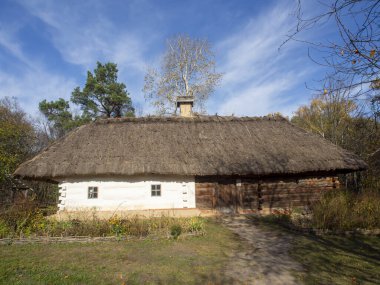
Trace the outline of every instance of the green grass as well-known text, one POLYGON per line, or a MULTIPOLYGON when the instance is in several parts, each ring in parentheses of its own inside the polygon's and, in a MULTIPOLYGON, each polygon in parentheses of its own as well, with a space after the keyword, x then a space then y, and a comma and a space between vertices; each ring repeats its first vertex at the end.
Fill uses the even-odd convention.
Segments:
POLYGON ((353 237, 331 236, 295 235, 293 250, 291 252, 292 257, 304 266, 306 272, 296 273, 297 277, 306 284, 380 284, 380 237, 369 237, 359 236, 353 237))
POLYGON ((237 248, 238 244, 234 237, 228 230, 209 220, 206 224, 206 236, 181 238, 177 240, 150 240, 90 243, 83 244, 77 243, 51 244, 0 245, 1 258, 0 265, 0 284, 191 284, 220 283, 221 277, 230 252, 237 248))
MULTIPOLYGON (((0 284, 187 284, 231 284, 230 280, 225 280, 223 276, 231 252, 239 249, 242 245, 230 231, 211 220, 206 221, 206 236, 184 238, 180 236, 178 240, 169 239, 151 240, 153 239, 113 242, 49 244, 0 245, 0 284)), ((284 233, 292 236, 293 246, 289 254, 304 267, 304 271, 294 273, 299 281, 306 284, 379 284, 380 276, 380 237, 358 237, 318 236, 292 232, 270 220, 252 219, 255 225, 284 233)))
POLYGON ((294 273, 299 281, 305 284, 368 284, 380 284, 380 237, 376 236, 364 236, 360 235, 352 236, 341 236, 327 235, 317 236, 313 234, 306 234, 289 230, 285 225, 278 222, 278 219, 272 219, 269 217, 260 218, 252 217, 252 221, 258 226, 268 228, 274 231, 278 231, 292 236, 293 243, 292 248, 289 254, 304 267, 304 271, 294 273))

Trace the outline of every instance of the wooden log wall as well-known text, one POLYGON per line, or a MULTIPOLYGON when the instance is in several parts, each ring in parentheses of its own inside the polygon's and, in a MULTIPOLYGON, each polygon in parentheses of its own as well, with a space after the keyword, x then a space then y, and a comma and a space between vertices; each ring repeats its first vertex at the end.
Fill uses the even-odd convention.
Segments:
POLYGON ((288 208, 304 206, 308 206, 318 200, 323 192, 331 190, 339 186, 338 178, 330 177, 308 178, 301 179, 291 178, 283 178, 279 179, 273 178, 262 179, 252 178, 242 178, 220 177, 215 176, 211 177, 196 177, 196 207, 200 209, 215 209, 225 211, 227 210, 236 212, 243 211, 254 211, 271 208, 288 208))

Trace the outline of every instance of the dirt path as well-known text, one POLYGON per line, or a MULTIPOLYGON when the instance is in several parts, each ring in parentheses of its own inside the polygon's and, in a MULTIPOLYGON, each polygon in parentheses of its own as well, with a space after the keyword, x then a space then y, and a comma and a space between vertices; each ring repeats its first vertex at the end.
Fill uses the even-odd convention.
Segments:
POLYGON ((240 249, 231 256, 231 262, 227 267, 225 272, 227 279, 234 280, 234 284, 264 284, 277 285, 299 284, 291 274, 291 270, 302 271, 302 266, 290 258, 288 254, 290 247, 291 237, 278 232, 264 229, 258 227, 248 218, 244 216, 227 216, 222 219, 224 224, 241 238, 243 243, 240 249))

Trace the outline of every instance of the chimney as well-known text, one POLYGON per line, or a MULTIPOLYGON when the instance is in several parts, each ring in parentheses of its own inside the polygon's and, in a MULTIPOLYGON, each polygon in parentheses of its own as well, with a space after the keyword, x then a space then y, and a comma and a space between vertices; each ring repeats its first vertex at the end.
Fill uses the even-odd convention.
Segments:
POLYGON ((179 106, 180 110, 180 116, 183 117, 192 117, 193 115, 192 109, 194 101, 194 97, 192 96, 178 96, 177 99, 177 109, 179 106))

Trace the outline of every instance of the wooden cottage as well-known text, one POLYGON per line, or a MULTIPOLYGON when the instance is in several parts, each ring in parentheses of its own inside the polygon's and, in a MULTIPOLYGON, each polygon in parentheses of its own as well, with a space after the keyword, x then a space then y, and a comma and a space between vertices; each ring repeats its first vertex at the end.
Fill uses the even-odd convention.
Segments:
POLYGON ((186 108, 181 117, 154 117, 107 119, 98 120, 78 128, 54 143, 35 157, 19 166, 14 175, 19 177, 59 183, 60 189, 59 207, 61 210, 76 211, 95 207, 100 211, 156 209, 188 209, 234 211, 245 212, 266 209, 311 205, 323 192, 333 190, 339 186, 336 174, 363 170, 367 165, 355 155, 338 147, 318 136, 307 132, 295 126, 282 117, 242 117, 196 116, 186 113, 190 103, 185 101, 186 108))

